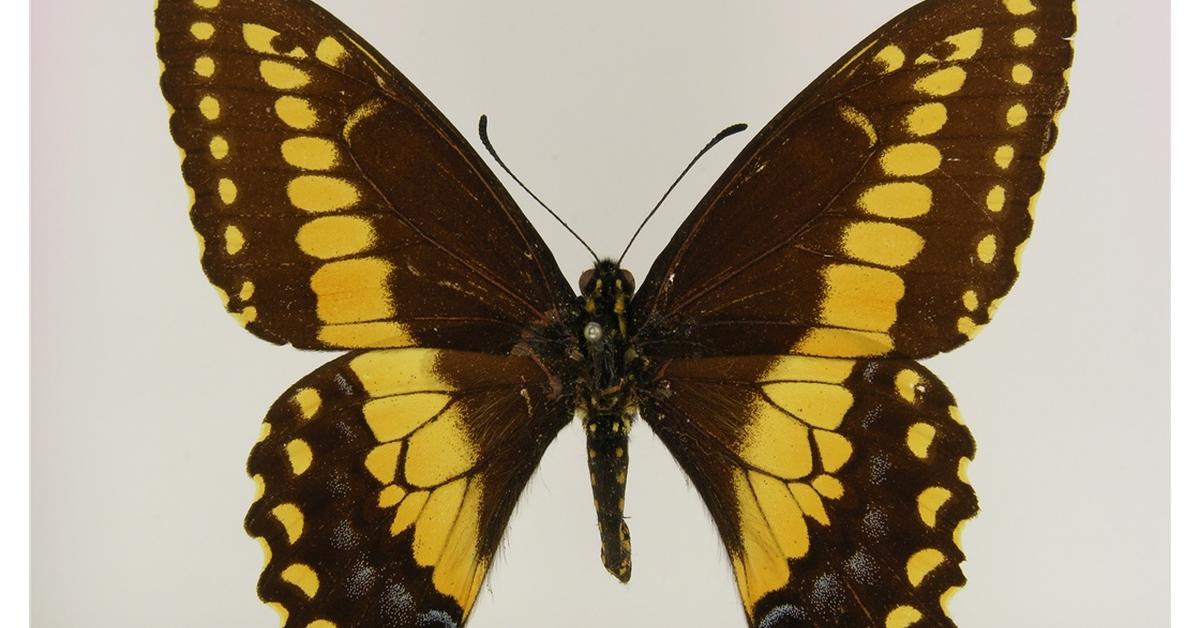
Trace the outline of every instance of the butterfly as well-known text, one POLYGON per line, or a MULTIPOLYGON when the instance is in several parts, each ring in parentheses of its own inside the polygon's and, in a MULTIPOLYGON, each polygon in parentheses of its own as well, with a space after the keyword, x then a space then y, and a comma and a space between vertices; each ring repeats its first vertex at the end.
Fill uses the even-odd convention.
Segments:
POLYGON ((585 432, 603 566, 622 582, 632 574, 630 531, 623 516, 630 427, 639 416, 662 440, 699 492, 723 540, 749 625, 758 628, 797 626, 952 626, 945 603, 965 582, 959 533, 978 505, 965 473, 975 446, 949 390, 917 361, 962 345, 988 323, 1014 282, 1066 96, 1076 12, 1069 0, 925 0, 877 30, 830 67, 758 133, 690 214, 638 287, 619 261, 599 260, 573 288, 503 185, 453 125, 379 52, 330 14, 308 0, 160 0, 156 13, 162 89, 170 107, 170 131, 181 149, 204 270, 232 315, 251 333, 273 343, 345 353, 300 380, 270 407, 247 466, 257 491, 244 525, 267 555, 257 591, 290 628, 461 626, 466 622, 519 496, 555 434, 577 419, 585 432))

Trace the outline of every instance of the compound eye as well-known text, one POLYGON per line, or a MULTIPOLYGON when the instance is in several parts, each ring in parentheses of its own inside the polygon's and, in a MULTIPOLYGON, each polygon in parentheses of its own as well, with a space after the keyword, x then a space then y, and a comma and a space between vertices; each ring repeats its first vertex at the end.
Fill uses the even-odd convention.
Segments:
POLYGON ((628 290, 631 292, 635 290, 635 282, 632 273, 626 270, 621 269, 620 273, 621 273, 622 280, 626 285, 628 290))
POLYGON ((587 291, 587 287, 591 282, 595 276, 595 269, 587 269, 581 274, 578 285, 581 293, 585 293, 587 291))

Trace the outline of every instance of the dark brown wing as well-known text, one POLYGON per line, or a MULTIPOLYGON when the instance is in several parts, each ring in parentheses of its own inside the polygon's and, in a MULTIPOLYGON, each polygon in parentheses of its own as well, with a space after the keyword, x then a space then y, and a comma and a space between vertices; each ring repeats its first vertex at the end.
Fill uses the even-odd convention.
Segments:
POLYGON ((945 602, 965 581, 959 563, 964 559, 958 536, 962 523, 976 512, 976 499, 964 473, 975 447, 949 392, 932 374, 914 362, 838 360, 800 356, 715 358, 671 361, 662 378, 671 395, 646 401, 642 414, 692 479, 714 517, 729 554, 749 622, 754 628, 954 626, 946 614, 945 602))
POLYGON ((273 405, 264 423, 262 437, 250 457, 248 468, 259 490, 245 522, 247 531, 262 542, 267 558, 259 584, 259 596, 282 614, 284 628, 409 628, 415 626, 459 627, 468 615, 518 497, 554 434, 571 419, 571 408, 561 400, 549 399, 544 373, 529 359, 412 348, 356 352, 327 364, 300 381, 273 405))
POLYGON ((470 146, 421 93, 367 43, 332 16, 307 0, 161 0, 156 12, 163 91, 171 107, 171 132, 184 153, 183 174, 195 198, 190 216, 201 238, 203 267, 233 314, 253 333, 273 342, 320 349, 421 345, 503 352, 514 343, 523 325, 543 319, 573 294, 543 242, 470 146))
POLYGON ((986 323, 1016 278, 1020 251, 1031 230, 1033 205, 1043 180, 1044 158, 1056 140, 1055 118, 1065 103, 1075 21, 1072 0, 928 0, 909 10, 867 38, 793 100, 748 146, 691 214, 653 266, 631 309, 644 337, 661 355, 801 354, 823 356, 929 356, 962 344, 986 323), (665 331, 682 327, 691 335, 673 339, 665 331))

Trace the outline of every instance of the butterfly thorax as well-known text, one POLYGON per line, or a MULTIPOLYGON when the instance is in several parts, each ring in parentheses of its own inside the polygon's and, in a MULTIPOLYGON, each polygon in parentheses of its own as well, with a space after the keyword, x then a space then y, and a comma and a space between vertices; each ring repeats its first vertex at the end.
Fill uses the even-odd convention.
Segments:
POLYGON ((628 464, 628 434, 637 409, 635 393, 642 373, 642 363, 630 341, 630 331, 626 317, 626 307, 632 297, 634 284, 631 274, 608 259, 583 274, 580 280, 580 315, 575 324, 582 366, 580 380, 577 384, 577 403, 587 436, 589 466, 601 537, 602 559, 607 569, 621 581, 628 581, 631 572, 629 531, 623 520, 624 495, 628 464))

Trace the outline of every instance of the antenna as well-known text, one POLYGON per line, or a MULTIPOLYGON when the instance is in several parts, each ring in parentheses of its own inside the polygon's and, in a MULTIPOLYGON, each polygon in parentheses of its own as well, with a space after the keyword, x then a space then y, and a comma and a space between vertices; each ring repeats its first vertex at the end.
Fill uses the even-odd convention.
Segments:
POLYGON ((740 123, 731 126, 721 131, 696 155, 672 184, 641 223, 631 238, 617 261, 619 267, 621 262, 642 230, 661 206, 665 200, 690 170, 701 158, 707 152, 720 142, 728 137, 748 129, 747 124, 740 123))
POLYGON ((506 173, 517 182, 520 187, 548 212, 573 236, 580 242, 596 261, 600 261, 598 256, 590 246, 559 216, 551 209, 518 178, 499 156, 492 144, 487 133, 487 115, 481 115, 479 123, 479 134, 482 142, 490 154, 506 173))

